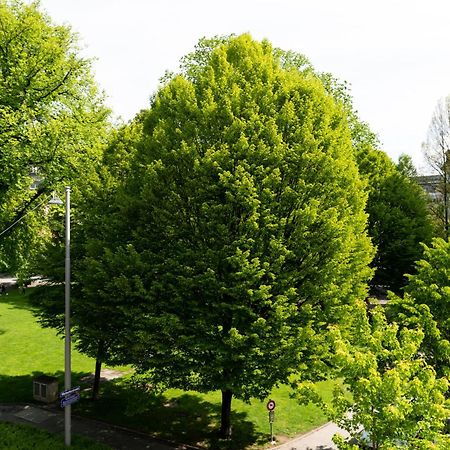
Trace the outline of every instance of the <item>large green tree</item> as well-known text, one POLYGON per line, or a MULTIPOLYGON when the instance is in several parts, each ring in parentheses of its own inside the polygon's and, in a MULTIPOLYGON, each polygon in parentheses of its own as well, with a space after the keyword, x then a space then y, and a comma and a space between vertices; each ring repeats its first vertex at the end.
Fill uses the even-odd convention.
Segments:
POLYGON ((66 26, 54 25, 48 16, 40 10, 38 2, 28 4, 13 0, 0 0, 0 230, 4 230, 24 217, 20 224, 11 228, 0 237, 0 262, 11 270, 16 270, 28 264, 34 255, 42 251, 41 241, 50 234, 45 231, 46 215, 38 208, 33 211, 40 203, 45 203, 49 193, 76 179, 86 179, 91 169, 98 160, 99 152, 97 144, 103 133, 107 112, 103 105, 103 99, 91 77, 90 62, 79 56, 76 35, 66 26), (41 181, 35 189, 29 189, 34 181, 41 181))
POLYGON ((136 367, 150 373, 153 383, 203 391, 222 390, 222 436, 231 434, 230 413, 232 396, 247 400, 253 397, 264 398, 277 383, 286 381, 299 366, 303 375, 312 377, 323 371, 319 341, 327 323, 339 321, 341 306, 365 295, 365 282, 370 276, 371 245, 366 235, 365 196, 354 159, 345 113, 327 92, 317 77, 292 67, 283 69, 282 61, 267 41, 259 43, 245 35, 225 40, 187 61, 184 72, 170 77, 154 97, 144 123, 144 137, 124 189, 126 204, 122 210, 124 223, 135 228, 130 233, 128 251, 137 253, 145 267, 141 279, 146 294, 128 312, 134 317, 133 330, 135 341, 132 350, 136 367))

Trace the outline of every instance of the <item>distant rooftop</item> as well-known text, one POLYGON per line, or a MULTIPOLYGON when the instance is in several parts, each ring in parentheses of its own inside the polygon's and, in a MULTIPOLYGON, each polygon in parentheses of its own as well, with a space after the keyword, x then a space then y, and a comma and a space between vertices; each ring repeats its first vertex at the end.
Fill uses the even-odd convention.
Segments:
POLYGON ((416 182, 428 193, 433 200, 437 199, 441 196, 441 192, 439 190, 439 186, 441 182, 441 177, 438 175, 424 175, 415 177, 416 182))

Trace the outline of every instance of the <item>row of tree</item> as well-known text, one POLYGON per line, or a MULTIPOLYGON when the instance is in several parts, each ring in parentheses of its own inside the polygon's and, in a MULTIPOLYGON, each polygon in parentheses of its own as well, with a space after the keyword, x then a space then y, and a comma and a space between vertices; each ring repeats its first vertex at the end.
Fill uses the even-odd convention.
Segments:
MULTIPOLYGON (((179 73, 166 75, 148 110, 140 112, 130 124, 114 129, 107 124, 107 112, 89 74, 89 62, 78 57, 75 38, 68 28, 55 25, 33 5, 1 1, 0 6, 1 93, 0 143, 2 163, 0 221, 6 229, 20 219, 21 223, 0 237, 2 263, 11 270, 35 271, 51 281, 33 293, 41 323, 63 332, 63 233, 60 209, 41 211, 37 208, 51 191, 69 183, 73 186, 73 331, 78 349, 97 359, 94 393, 97 397, 101 364, 131 364, 155 386, 223 392, 221 435, 231 435, 230 411, 232 398, 265 398, 274 386, 292 379, 315 381, 331 375, 343 377, 349 386, 369 373, 380 370, 415 384, 425 370, 431 399, 446 390, 438 378, 447 368, 446 338, 431 306, 423 313, 424 296, 410 294, 400 300, 389 324, 380 312, 369 316, 359 302, 367 296, 368 283, 401 292, 423 251, 420 242, 430 243, 434 230, 423 191, 409 176, 405 158, 397 166, 380 150, 375 134, 356 116, 347 87, 328 74, 318 73, 304 56, 272 47, 268 41, 256 42, 248 35, 203 39, 192 53, 183 58, 179 73), (29 190, 32 168, 42 181, 37 190, 29 190), (370 361, 350 365, 364 351, 370 361)), ((432 436, 418 429, 414 437, 430 440, 432 436)), ((440 414, 434 414, 433 433, 439 429, 440 414)), ((397 393, 402 399, 411 398, 411 390, 397 393)), ((376 393, 376 385, 360 384, 376 393)))

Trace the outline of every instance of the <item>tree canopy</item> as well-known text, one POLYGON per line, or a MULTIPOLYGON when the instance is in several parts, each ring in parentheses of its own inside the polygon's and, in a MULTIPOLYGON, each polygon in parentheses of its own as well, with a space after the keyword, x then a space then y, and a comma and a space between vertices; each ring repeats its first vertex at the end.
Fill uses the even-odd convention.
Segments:
MULTIPOLYGON (((81 196, 76 196, 75 225, 72 230, 71 248, 72 252, 71 323, 75 345, 78 350, 96 359, 96 370, 94 380, 93 397, 96 398, 99 392, 99 381, 102 362, 110 364, 125 364, 129 362, 126 338, 130 317, 124 313, 128 303, 132 303, 140 292, 139 285, 134 283, 135 276, 139 274, 139 255, 128 251, 126 244, 128 237, 127 230, 123 223, 117 189, 120 182, 129 172, 131 156, 142 133, 142 121, 139 116, 130 123, 111 133, 108 144, 104 150, 97 176, 90 179, 89 189, 84 189, 81 196)), ((60 335, 64 333, 63 281, 64 277, 63 269, 64 247, 60 239, 60 235, 54 232, 53 237, 48 242, 42 255, 37 258, 36 267, 51 283, 34 289, 29 298, 36 307, 35 313, 42 326, 56 328, 60 335)))
POLYGON ((409 282, 405 289, 405 295, 403 299, 394 297, 389 309, 391 317, 411 328, 422 327, 425 333, 425 338, 423 343, 422 350, 429 363, 433 365, 438 373, 448 376, 450 368, 450 321, 449 317, 450 301, 450 244, 440 238, 434 238, 431 246, 424 246, 423 258, 417 262, 417 269, 415 274, 408 276, 409 282))
POLYGON ((366 234, 365 197, 355 163, 345 114, 316 77, 293 69, 283 69, 270 44, 254 42, 248 34, 228 39, 209 52, 188 74, 171 75, 154 97, 144 120, 144 135, 124 188, 127 195, 124 222, 133 226, 128 243, 130 252, 136 252, 145 268, 141 277, 145 292, 141 302, 129 310, 135 319, 134 364, 142 370, 148 370, 154 383, 202 391, 221 389, 223 396, 222 433, 229 434, 229 410, 232 395, 246 400, 267 395, 275 384, 286 381, 291 373, 301 367, 305 376, 313 376, 321 371, 318 341, 325 322, 339 320, 339 307, 365 295, 365 282, 370 276, 368 265, 373 252, 366 234))
POLYGON ((371 283, 374 289, 380 287, 384 290, 389 289, 398 293, 407 283, 406 274, 414 273, 416 261, 421 258, 423 249, 421 243, 429 244, 433 234, 433 225, 424 191, 413 179, 402 173, 398 169, 385 153, 370 146, 366 146, 362 149, 358 149, 357 156, 359 170, 362 176, 367 180, 368 198, 366 210, 369 216, 368 231, 377 249, 376 255, 372 264, 375 269, 375 274, 371 283))
POLYGON ((92 79, 90 72, 90 62, 78 56, 77 37, 67 26, 54 25, 46 15, 40 11, 38 3, 25 4, 20 1, 0 0, 0 149, 0 226, 2 230, 27 215, 20 225, 3 234, 0 241, 0 262, 11 270, 15 270, 26 265, 32 255, 42 250, 39 244, 48 234, 43 230, 47 217, 41 210, 35 214, 31 211, 41 202, 45 203, 49 193, 76 178, 85 177, 98 160, 99 153, 96 146, 105 128, 107 111, 103 105, 103 98, 92 79), (41 182, 33 189, 29 189, 33 182, 41 182))

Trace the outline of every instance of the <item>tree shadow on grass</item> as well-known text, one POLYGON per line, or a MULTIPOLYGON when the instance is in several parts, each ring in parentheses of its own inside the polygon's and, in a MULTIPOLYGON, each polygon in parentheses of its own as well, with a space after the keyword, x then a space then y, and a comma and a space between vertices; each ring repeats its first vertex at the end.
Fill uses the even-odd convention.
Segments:
MULTIPOLYGON (((64 371, 59 371, 52 373, 47 373, 36 371, 30 374, 13 376, 9 375, 0 374, 0 403, 38 403, 33 398, 33 380, 40 375, 45 375, 54 377, 58 379, 59 392, 64 389, 64 371)), ((87 376, 88 372, 72 372, 72 386, 81 385, 83 389, 88 387, 81 383, 81 379, 87 376)))
POLYGON ((198 394, 191 392, 174 397, 170 397, 164 394, 156 394, 136 389, 121 380, 115 380, 104 385, 101 397, 97 402, 83 402, 79 405, 81 413, 86 415, 146 432, 154 437, 168 441, 186 444, 208 449, 239 450, 248 448, 255 444, 267 442, 267 436, 257 431, 244 412, 232 412, 233 436, 231 440, 223 440, 219 438, 218 431, 220 425, 221 403, 213 403, 206 401, 198 394))
POLYGON ((15 309, 21 309, 30 311, 34 311, 36 309, 30 303, 28 298, 29 292, 23 294, 16 288, 7 290, 7 294, 0 295, 0 304, 6 304, 10 306, 15 309))

